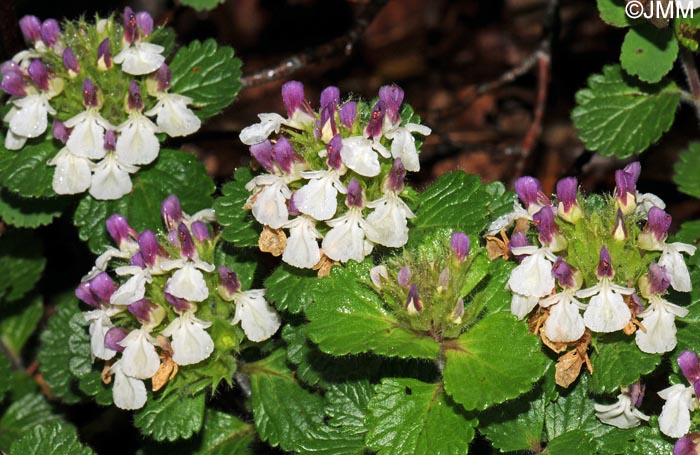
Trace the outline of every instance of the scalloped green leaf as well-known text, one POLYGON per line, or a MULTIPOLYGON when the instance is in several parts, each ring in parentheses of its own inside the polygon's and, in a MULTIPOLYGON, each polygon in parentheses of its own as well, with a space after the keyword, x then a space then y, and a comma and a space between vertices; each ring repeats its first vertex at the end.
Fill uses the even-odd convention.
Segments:
POLYGON ((626 72, 635 76, 646 83, 657 83, 670 72, 678 55, 679 46, 672 27, 660 29, 648 22, 629 29, 622 44, 620 59, 621 65, 626 72))
POLYGON ((12 302, 20 299, 34 288, 40 278, 45 266, 46 261, 41 252, 41 244, 31 231, 9 231, 0 238, 0 301, 12 302))
POLYGON ((9 150, 4 147, 4 136, 0 134, 0 185, 5 188, 24 197, 48 197, 55 196, 52 186, 54 168, 47 165, 48 161, 58 153, 57 145, 53 139, 25 145, 20 151, 9 150))
POLYGON ((5 223, 16 227, 29 228, 35 228, 41 226, 50 224, 53 220, 62 214, 68 199, 64 198, 24 198, 5 189, 0 189, 0 218, 5 223))
POLYGON ((596 446, 595 441, 591 439, 590 435, 580 430, 573 430, 560 435, 552 439, 548 444, 545 453, 552 455, 589 455, 595 452, 596 446))
POLYGON ((255 430, 252 424, 247 423, 232 415, 212 409, 207 409, 204 419, 204 423, 200 437, 201 442, 197 450, 192 453, 195 455, 236 455, 253 454, 253 450, 249 447, 255 436, 255 430))
POLYGON ((521 451, 530 450, 534 452, 541 448, 545 415, 545 407, 547 403, 539 387, 538 394, 528 394, 494 407, 481 414, 480 419, 479 431, 497 448, 502 452, 521 451))
POLYGON ((239 168, 235 171, 233 180, 222 187, 222 196, 216 199, 214 204, 214 208, 217 214, 217 220, 224 228, 221 233, 222 238, 227 241, 234 243, 237 247, 257 247, 258 243, 259 231, 257 226, 249 210, 243 208, 250 194, 244 187, 252 178, 252 174, 249 168, 239 168))
POLYGON ((637 346, 632 336, 619 341, 599 344, 597 350, 590 356, 594 371, 589 382, 589 389, 595 393, 613 393, 623 386, 627 386, 637 381, 641 376, 653 372, 662 360, 661 356, 642 352, 637 346))
POLYGON ((427 455, 461 455, 468 452, 469 444, 474 437, 477 420, 467 415, 463 409, 451 402, 442 389, 441 384, 429 384, 415 379, 402 378, 398 379, 384 379, 375 389, 375 394, 368 405, 369 413, 365 422, 368 428, 366 440, 369 447, 382 455, 400 455, 404 454, 427 455))
POLYGON ((440 347, 435 340, 404 328, 394 316, 384 308, 379 296, 370 286, 368 274, 373 264, 369 260, 362 263, 350 262, 342 267, 334 267, 329 276, 321 279, 314 291, 314 300, 306 307, 306 313, 310 322, 307 327, 307 335, 313 342, 317 343, 322 351, 336 356, 366 352, 371 352, 390 357, 431 359, 436 357, 440 347))
POLYGON ((284 310, 296 314, 301 312, 311 303, 313 296, 313 290, 319 281, 316 271, 295 268, 286 264, 282 264, 265 280, 264 285, 266 292, 266 297, 269 302, 273 303, 278 310, 284 310))
POLYGON ((255 425, 261 439, 275 447, 279 447, 286 451, 294 451, 323 425, 324 417, 324 407, 323 398, 301 387, 286 364, 286 354, 283 349, 279 349, 266 358, 254 363, 246 364, 243 369, 249 374, 252 394, 252 402, 255 425))
POLYGON ((36 329, 43 313, 43 306, 41 297, 35 296, 13 306, 11 310, 1 316, 0 321, 0 337, 5 347, 13 355, 18 357, 26 342, 36 329))
POLYGON ((601 19, 609 25, 617 27, 627 27, 631 25, 635 22, 628 17, 625 11, 625 0, 597 0, 597 6, 601 19))
POLYGON ((677 86, 671 81, 650 85, 635 81, 624 75, 619 65, 605 66, 602 73, 589 76, 588 87, 577 92, 576 97, 577 106, 572 112, 572 119, 581 139, 589 150, 593 150, 604 156, 613 156, 624 158, 636 153, 640 153, 661 138, 662 134, 669 130, 674 120, 676 109, 680 100, 680 92, 677 86))
MULTIPOLYGON (((54 414, 48 402, 40 394, 28 394, 11 404, 7 409, 5 413, 0 420, 0 450, 8 450, 14 441, 21 437, 25 433, 30 431, 33 427, 61 419, 58 415, 54 414)), ((29 451, 24 453, 41 453, 39 452, 29 451)))
POLYGON ((8 357, 4 354, 0 353, 0 401, 3 401, 6 393, 12 388, 13 384, 12 365, 8 357))
POLYGON ((595 415, 594 402, 588 395, 589 376, 583 373, 574 385, 561 392, 559 398, 554 402, 549 404, 545 410, 545 428, 550 441, 571 431, 586 431, 591 436, 598 437, 616 428, 601 423, 595 415))
POLYGON ((174 392, 157 398, 152 397, 148 400, 145 406, 134 415, 134 424, 143 434, 152 438, 157 441, 173 441, 181 439, 187 439, 201 430, 204 421, 205 401, 205 393, 199 393, 193 396, 178 392, 174 392))
POLYGON ((691 142, 686 150, 681 153, 674 167, 674 173, 673 180, 678 186, 679 191, 700 199, 700 179, 698 179, 698 169, 700 169, 700 142, 691 142))
POLYGON ((211 10, 215 8, 219 5, 225 2, 225 0, 180 0, 180 3, 185 6, 188 6, 198 11, 206 11, 211 10))
POLYGON ((125 216, 132 227, 138 231, 147 229, 162 230, 163 226, 160 210, 161 203, 170 194, 178 195, 184 211, 191 214, 212 205, 212 194, 215 189, 214 183, 206 174, 205 168, 192 154, 175 150, 163 149, 154 165, 141 170, 134 176, 132 192, 117 200, 97 200, 88 195, 84 196, 76 209, 74 223, 79 229, 80 239, 88 242, 89 249, 98 255, 113 243, 106 230, 105 221, 112 214, 119 213, 125 216))
POLYGON ((218 114, 234 101, 241 88, 241 61, 234 54, 233 48, 226 46, 218 46, 215 40, 209 39, 203 42, 193 41, 189 45, 179 49, 170 64, 170 68, 172 72, 171 87, 171 92, 192 98, 194 111, 200 118, 204 119, 218 114))
POLYGON ((489 194, 477 175, 466 174, 462 170, 443 175, 419 196, 420 203, 410 233, 409 244, 415 245, 420 243, 424 237, 437 229, 445 228, 464 232, 470 235, 478 235, 488 224, 489 209, 486 201, 490 200, 489 194))
POLYGON ((69 425, 55 422, 48 424, 44 424, 30 428, 16 441, 12 445, 9 451, 9 455, 23 455, 30 454, 53 455, 94 455, 95 453, 92 449, 80 443, 78 439, 76 429, 69 425))
POLYGON ((694 322, 688 322, 688 323, 678 326, 677 337, 678 344, 673 353, 679 354, 685 350, 697 351, 700 344, 700 323, 694 322))
POLYGON ((518 396, 531 389, 533 384, 544 374, 547 363, 546 357, 541 353, 539 340, 528 331, 527 324, 516 321, 512 315, 500 313, 487 316, 456 340, 450 340, 442 344, 446 355, 446 360, 443 376, 446 392, 457 402, 464 406, 467 410, 481 410, 493 405, 518 396))
POLYGON ((597 453, 601 455, 647 455, 651 454, 666 455, 671 455, 673 452, 673 446, 663 434, 661 434, 658 428, 657 417, 652 417, 649 426, 642 426, 631 429, 616 429, 594 439, 594 441, 597 445, 597 453))

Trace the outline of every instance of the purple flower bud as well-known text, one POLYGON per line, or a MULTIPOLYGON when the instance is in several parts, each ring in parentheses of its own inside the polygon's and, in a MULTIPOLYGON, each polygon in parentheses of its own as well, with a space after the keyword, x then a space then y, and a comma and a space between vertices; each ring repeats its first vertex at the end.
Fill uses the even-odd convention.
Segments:
POLYGON ((700 433, 696 432, 692 432, 694 433, 689 433, 677 440, 674 446, 673 455, 700 455, 700 433))
POLYGON ((270 141, 266 139, 266 141, 256 144, 250 146, 249 149, 251 154, 256 160, 260 164, 269 172, 272 172, 274 169, 273 157, 272 156, 273 147, 270 141))
POLYGON ((438 278, 438 288, 446 289, 449 285, 449 280, 450 276, 449 269, 447 268, 443 268, 438 278))
POLYGON ((346 202, 347 206, 351 208, 353 207, 364 208, 363 199, 362 188, 359 183, 355 178, 352 178, 347 188, 347 193, 346 202))
POLYGON ((539 239, 542 244, 550 245, 554 241, 556 233, 558 235, 558 228, 555 222, 553 210, 551 206, 543 206, 538 212, 533 215, 533 221, 539 232, 539 239))
POLYGON ((621 209, 617 210, 615 226, 612 233, 613 238, 618 241, 624 241, 627 237, 627 231, 625 223, 624 215, 621 209))
POLYGON ((557 257, 557 258, 552 267, 552 275, 558 280, 559 284, 563 287, 576 288, 576 281, 574 275, 574 270, 562 257, 557 257))
POLYGON ((104 71, 112 67, 112 58, 110 42, 109 38, 105 38, 98 47, 97 56, 97 64, 98 68, 104 71))
POLYGON ((64 123, 57 119, 54 119, 53 123, 52 130, 53 137, 59 141, 64 144, 66 143, 70 135, 70 129, 66 127, 64 123))
POLYGON ((399 112, 404 98, 404 92, 400 87, 395 84, 382 86, 379 90, 379 99, 384 102, 386 109, 386 114, 393 125, 400 121, 400 116, 399 112))
POLYGON ((110 236, 114 239, 115 243, 119 246, 130 237, 135 239, 138 235, 134 229, 129 225, 125 217, 119 214, 112 214, 106 221, 106 226, 110 236))
POLYGON ((34 83, 43 91, 49 91, 49 77, 48 70, 45 64, 39 59, 34 59, 30 64, 28 68, 28 72, 29 76, 34 83))
POLYGON ((165 292, 165 297, 168 302, 173 306, 176 312, 181 313, 190 309, 191 307, 190 303, 187 300, 174 296, 167 292, 165 292))
POLYGON ((404 166, 400 158, 397 158, 394 162, 390 171, 389 171, 385 185, 386 190, 396 192, 397 194, 403 191, 404 187, 404 180, 406 175, 406 171, 404 166))
POLYGON ((83 282, 76 288, 75 293, 76 297, 83 302, 95 308, 99 308, 100 304, 96 297, 91 290, 90 282, 83 282))
POLYGON ((637 382, 631 385, 630 385, 627 392, 630 397, 633 406, 637 407, 637 408, 641 407, 645 393, 645 385, 637 382))
POLYGON ((416 314, 422 312, 423 308, 423 305, 418 292, 417 285, 413 284, 410 288, 408 294, 406 303, 406 307, 407 311, 411 314, 416 314))
POLYGON ((348 129, 352 129, 354 123, 356 118, 357 110, 357 103, 354 101, 348 101, 341 106, 339 113, 340 120, 343 125, 348 129))
POLYGON ((324 89, 321 93, 320 98, 320 105, 322 109, 330 106, 333 111, 334 111, 340 103, 340 92, 338 88, 334 86, 329 86, 324 89))
POLYGON ((20 28, 25 39, 29 43, 33 44, 41 39, 41 23, 39 19, 35 16, 31 15, 26 15, 20 19, 19 24, 20 28))
POLYGON ((83 82, 83 103, 86 108, 97 107, 99 104, 96 87, 93 82, 90 78, 85 78, 83 82))
POLYGON ((407 266, 403 266, 399 271, 397 275, 397 280, 399 285, 406 288, 409 286, 412 275, 412 273, 409 267, 407 266))
POLYGON ((632 311, 633 315, 635 315, 639 314, 644 311, 644 305, 642 299, 636 294, 638 293, 634 293, 629 297, 631 297, 630 304, 631 302, 630 309, 632 311))
POLYGON ((207 225, 201 221, 196 221, 191 224, 191 230, 194 237, 200 244, 207 240, 211 239, 207 225))
POLYGON ((696 353, 688 350, 684 350, 677 358, 677 362, 682 372, 685 377, 690 383, 694 383, 700 379, 700 362, 696 353))
POLYGON ((667 272, 665 268, 660 266, 656 263, 652 263, 649 267, 648 282, 649 280, 649 290, 651 294, 655 294, 660 295, 665 293, 668 288, 670 284, 670 280, 667 272))
POLYGON ((658 241, 664 241, 668 235, 668 229, 670 228, 672 221, 672 216, 663 210, 657 207, 652 207, 648 213, 648 219, 644 231, 651 232, 658 241))
POLYGON ((373 267, 370 271, 370 277, 373 284, 378 288, 382 287, 382 281, 388 280, 388 273, 386 267, 383 265, 373 267))
POLYGON ((289 118, 293 117, 294 113, 298 110, 302 110, 304 105, 305 100, 304 87, 302 83, 298 81, 289 81, 282 85, 281 90, 283 102, 286 108, 289 118))
POLYGON ((375 105, 372 110, 371 116, 368 124, 365 129, 365 134, 370 138, 378 138, 382 135, 383 121, 385 114, 386 108, 384 102, 380 100, 375 105))
POLYGON ((467 234, 460 232, 456 232, 451 235, 451 247, 459 263, 463 262, 469 254, 470 246, 470 240, 467 234))
POLYGON ((47 19, 42 23, 40 33, 41 38, 48 47, 53 47, 56 43, 60 35, 60 27, 58 23, 55 19, 47 19))
POLYGON ((157 84, 157 90, 160 92, 164 92, 171 88, 171 80, 172 72, 167 64, 162 64, 155 73, 155 77, 157 84))
POLYGON ((140 33, 140 37, 146 37, 150 35, 153 31, 154 23, 153 19, 149 13, 145 12, 140 12, 135 15, 136 24, 140 33))
POLYGON ((177 229, 180 246, 181 254, 183 257, 194 258, 196 255, 196 249, 190 232, 184 222, 180 222, 177 229))
POLYGON ((145 298, 132 303, 127 306, 127 310, 132 314, 142 323, 147 323, 151 321, 151 310, 150 303, 145 298))
POLYGON ((237 277, 236 273, 227 267, 223 266, 218 266, 219 279, 220 287, 223 287, 228 296, 232 296, 233 294, 237 292, 241 289, 241 285, 237 277))
POLYGON ((614 269, 612 264, 612 260, 608 251, 606 247, 602 245, 600 253, 600 258, 599 263, 597 267, 596 275, 599 279, 603 279, 605 277, 610 278, 614 277, 614 269))
POLYGON ((174 195, 169 195, 163 202, 161 208, 161 212, 166 228, 170 231, 177 228, 183 218, 182 208, 179 199, 174 195))
POLYGON ((289 200, 289 205, 288 209, 289 215, 294 217, 297 216, 301 215, 301 213, 296 203, 296 193, 293 193, 289 200))
POLYGON ((15 61, 9 60, 0 64, 0 73, 3 75, 11 73, 16 73, 21 76, 23 73, 22 69, 15 61))
POLYGON ((26 95, 26 82, 21 72, 13 71, 9 71, 7 72, 3 72, 2 78, 2 82, 0 83, 0 87, 2 90, 10 95, 21 97, 26 95))
POLYGON ((539 180, 530 176, 525 176, 517 179, 515 183, 515 190, 521 201, 525 204, 525 208, 532 213, 536 212, 543 206, 551 205, 551 202, 543 192, 539 180))
POLYGON ((145 261, 141 252, 137 252, 131 257, 130 261, 130 265, 136 266, 145 269, 146 265, 145 261))
POLYGON ((640 172, 641 168, 638 162, 635 162, 628 165, 622 170, 617 170, 615 174, 616 186, 614 193, 615 201, 625 214, 630 214, 636 209, 636 185, 640 172))
MULTIPOLYGON (((509 249, 512 253, 512 249, 520 247, 531 246, 530 242, 525 234, 521 232, 515 232, 511 237, 509 243, 509 249)), ((514 255, 515 259, 520 262, 527 256, 525 255, 514 255)))
POLYGON ((124 41, 129 44, 133 44, 138 38, 138 32, 136 16, 132 9, 128 6, 124 8, 123 19, 123 27, 124 25, 123 37, 124 41))
POLYGON ((453 323, 458 324, 462 324, 462 318, 465 312, 464 300, 460 297, 457 301, 450 318, 451 318, 453 323))
POLYGON ((80 71, 80 66, 78 60, 73 51, 71 47, 66 47, 62 55, 63 63, 67 70, 77 75, 80 71))
POLYGON ((578 182, 575 177, 569 177, 561 179, 557 183, 556 190, 557 198, 562 207, 565 212, 570 212, 573 207, 578 205, 577 200, 578 182))
POLYGON ((291 173, 293 164, 295 160, 295 152, 290 142, 284 137, 280 137, 272 150, 272 157, 282 171, 286 173, 291 173))
POLYGON ((623 171, 628 174, 632 178, 636 185, 636 183, 641 173, 641 164, 637 161, 638 162, 634 162, 627 164, 623 170, 623 171))
POLYGON ((146 265, 151 266, 155 265, 159 249, 159 244, 156 236, 152 230, 144 230, 138 237, 138 242, 141 254, 146 265))
POLYGON ((321 108, 321 117, 318 126, 322 135, 323 135, 325 129, 329 128, 326 126, 329 125, 330 129, 330 133, 333 135, 338 134, 338 130, 337 125, 335 119, 335 114, 334 105, 329 105, 321 108))
POLYGON ((97 297, 101 300, 105 302, 109 302, 111 297, 115 290, 115 284, 111 277, 105 272, 102 272, 90 280, 89 285, 91 292, 97 297))
POLYGON ((122 352, 125 348, 119 344, 122 340, 126 337, 127 333, 124 329, 116 327, 112 327, 106 332, 104 340, 104 344, 107 348, 118 352, 122 352))
POLYGON ((113 129, 109 129, 105 131, 104 142, 104 149, 107 151, 114 151, 116 147, 116 131, 113 129))
POLYGON ((339 171, 343 165, 341 155, 342 143, 342 139, 340 134, 336 134, 329 142, 326 147, 327 152, 328 156, 327 162, 330 167, 339 171))
POLYGON ((128 95, 128 106, 130 110, 135 110, 140 111, 144 108, 144 104, 142 99, 140 87, 136 81, 132 80, 129 86, 128 95))

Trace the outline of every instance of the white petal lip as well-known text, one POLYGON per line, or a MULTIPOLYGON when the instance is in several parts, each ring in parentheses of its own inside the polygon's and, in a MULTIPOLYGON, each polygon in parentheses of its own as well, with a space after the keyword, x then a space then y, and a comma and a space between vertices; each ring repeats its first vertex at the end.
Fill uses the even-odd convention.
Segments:
POLYGON ((52 183, 52 187, 57 194, 75 194, 83 192, 89 188, 91 183, 91 162, 85 158, 75 156, 65 147, 47 164, 56 166, 52 183))
POLYGON ((658 395, 666 401, 662 408, 659 418, 659 428, 665 434, 673 438, 681 438, 690 430, 690 411, 695 409, 696 406, 692 387, 687 387, 682 384, 675 384, 659 392, 658 395))
POLYGON ((671 286, 677 291, 682 292, 690 292, 692 289, 692 284, 689 272, 682 253, 686 253, 692 257, 696 251, 696 247, 688 244, 677 242, 675 243, 667 244, 663 246, 662 254, 658 262, 660 266, 665 267, 668 274, 671 286))
POLYGON ((300 216, 289 222, 284 226, 290 229, 290 234, 282 258, 283 261, 293 266, 300 268, 311 268, 318 263, 321 258, 320 249, 317 240, 323 236, 317 231, 311 218, 304 216, 300 216))
POLYGON ((374 149, 372 140, 359 136, 354 136, 342 140, 341 156, 342 162, 349 168, 363 176, 369 177, 373 177, 379 174, 380 170, 380 166, 377 154, 374 149))
POLYGON ((324 174, 321 178, 311 180, 296 192, 294 200, 299 211, 312 217, 317 220, 327 220, 332 218, 336 212, 338 203, 337 202, 338 188, 336 182, 337 178, 332 170, 324 174))
POLYGON ((214 343, 211 337, 204 329, 210 327, 212 323, 203 321, 195 317, 192 312, 188 311, 171 322, 167 328, 161 332, 162 335, 172 337, 171 345, 173 349, 173 360, 179 365, 188 365, 197 363, 209 357, 214 349, 214 343))
POLYGON ((104 343, 105 336, 107 332, 113 325, 105 310, 98 309, 84 313, 83 315, 86 320, 90 322, 89 331, 91 338, 91 353, 96 357, 104 360, 108 360, 112 358, 116 355, 116 351, 113 350, 106 347, 104 343))
POLYGON ((140 379, 144 379, 151 378, 156 372, 160 364, 160 359, 153 344, 150 340, 150 336, 146 333, 144 329, 132 330, 119 344, 125 348, 122 354, 122 368, 125 375, 140 379))
POLYGON ((148 118, 137 112, 132 112, 128 120, 119 126, 116 130, 120 133, 116 141, 116 154, 121 162, 132 165, 144 165, 153 162, 158 156, 160 145, 156 136, 157 126, 148 118))
POLYGON ((619 394, 617 402, 610 405, 602 405, 595 403, 594 406, 597 418, 606 424, 614 426, 618 428, 625 429, 633 428, 639 426, 641 420, 648 421, 649 417, 639 411, 632 405, 630 397, 625 394, 619 394))
POLYGON ((264 186, 254 197, 255 200, 252 205, 252 213, 257 221, 274 229, 279 228, 288 221, 288 216, 287 199, 292 195, 286 184, 278 176, 271 176, 275 178, 272 184, 264 186))
POLYGON ((19 136, 14 133, 8 129, 5 138, 5 147, 10 150, 19 150, 23 148, 26 142, 27 138, 23 136, 19 136))
POLYGON ((263 341, 271 337, 279 328, 281 324, 280 317, 264 299, 264 290, 252 290, 244 292, 239 292, 233 295, 236 306, 235 314, 232 324, 240 323, 247 337, 252 341, 258 342, 263 341))
MULTIPOLYGON (((622 330, 629 321, 631 317, 631 313, 622 296, 612 290, 607 283, 602 285, 598 294, 592 296, 584 313, 584 321, 587 327, 596 332, 608 333, 622 330)), ((582 297, 587 294, 579 292, 575 295, 582 297)))
POLYGON ((128 172, 135 172, 138 168, 128 165, 119 162, 113 153, 109 153, 103 160, 95 165, 94 171, 89 192, 95 199, 108 200, 118 199, 132 190, 132 183, 128 172))
MULTIPOLYGON (((543 297, 549 294, 555 286, 554 278, 552 274, 552 263, 545 258, 545 253, 541 250, 537 250, 535 253, 528 256, 512 271, 508 283, 508 287, 514 292, 526 296, 539 297, 543 297)), ((521 254, 516 252, 514 248, 513 254, 521 254)))
POLYGON ((195 267, 194 263, 188 261, 170 277, 166 285, 165 291, 177 297, 193 302, 201 302, 207 298, 209 294, 208 288, 202 273, 195 267))
POLYGON ((158 102, 154 108, 146 112, 145 115, 150 116, 156 115, 156 123, 159 129, 172 137, 187 136, 197 131, 201 126, 201 120, 186 106, 192 103, 192 99, 188 97, 176 94, 165 93, 158 96, 158 102))
POLYGON ((43 94, 28 95, 22 98, 15 99, 13 103, 17 108, 9 123, 10 130, 17 135, 29 138, 35 138, 42 134, 46 131, 48 124, 48 113, 54 114, 57 112, 50 106, 47 95, 43 94))
POLYGON ((126 410, 134 410, 142 408, 145 404, 147 400, 147 394, 145 384, 141 380, 125 375, 122 369, 122 365, 123 360, 119 360, 112 365, 111 369, 114 374, 113 395, 113 401, 118 408, 126 410))
MULTIPOLYGON (((544 324, 544 331, 548 339, 554 342, 572 342, 577 340, 584 334, 585 328, 584 320, 579 311, 581 304, 573 296, 573 291, 565 291, 552 297, 557 297, 557 302, 550 307, 550 314, 544 324)), ((541 306, 547 306, 551 297, 540 302, 541 306)))
POLYGON ((275 113, 263 113, 258 115, 260 122, 249 126, 243 129, 238 137, 245 145, 254 145, 265 141, 273 133, 279 133, 281 126, 285 120, 283 117, 275 113))
POLYGON ((395 192, 389 191, 381 198, 375 201, 368 203, 367 206, 375 210, 368 215, 366 220, 368 228, 366 232, 368 239, 374 243, 389 247, 400 247, 406 244, 408 237, 408 231, 407 220, 414 217, 414 214, 395 192))
POLYGON ((677 331, 675 324, 675 317, 685 317, 688 313, 688 309, 675 305, 660 298, 656 297, 650 304, 646 310, 638 315, 646 330, 636 330, 636 342, 642 352, 651 353, 664 353, 673 350, 677 343, 676 335, 677 331))
POLYGON ((514 292, 511 301, 511 313, 521 320, 536 306, 539 300, 539 297, 533 296, 527 296, 514 292))
POLYGON ((326 223, 333 228, 326 235, 322 243, 322 247, 325 253, 329 258, 342 262, 346 262, 352 259, 358 262, 362 261, 364 257, 371 253, 372 248, 372 244, 365 240, 365 223, 359 208, 351 208, 347 214, 326 223))
POLYGON ((118 275, 132 275, 128 280, 115 290, 110 299, 110 304, 122 306, 128 305, 144 298, 145 294, 145 283, 151 281, 150 275, 147 271, 136 266, 126 266, 115 269, 118 275))
POLYGON ((105 155, 104 142, 105 130, 112 127, 93 107, 85 111, 78 114, 65 122, 66 127, 73 129, 65 145, 74 155, 92 159, 102 159, 105 155))
POLYGON ((126 73, 132 75, 142 75, 151 73, 157 70, 165 61, 165 57, 161 54, 165 49, 161 46, 144 42, 139 42, 126 47, 112 59, 114 62, 121 65, 122 70, 126 73))

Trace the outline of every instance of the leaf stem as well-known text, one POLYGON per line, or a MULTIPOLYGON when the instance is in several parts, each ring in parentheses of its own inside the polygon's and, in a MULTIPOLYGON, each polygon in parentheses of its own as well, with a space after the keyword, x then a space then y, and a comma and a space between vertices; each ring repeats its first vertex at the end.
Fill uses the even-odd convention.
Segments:
POLYGON ((696 114, 700 122, 700 77, 694 59, 693 52, 682 46, 680 53, 681 62, 692 96, 692 101, 696 114))

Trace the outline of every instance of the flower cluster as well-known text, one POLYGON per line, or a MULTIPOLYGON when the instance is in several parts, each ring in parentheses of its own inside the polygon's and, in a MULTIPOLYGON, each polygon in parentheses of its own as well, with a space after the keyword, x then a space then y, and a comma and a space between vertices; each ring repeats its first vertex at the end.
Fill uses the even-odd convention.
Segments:
POLYGON ((603 423, 623 429, 627 429, 636 427, 640 425, 641 421, 648 421, 649 417, 637 409, 641 406, 645 391, 645 387, 639 383, 635 383, 629 387, 622 387, 621 392, 617 397, 617 402, 607 405, 595 404, 594 407, 596 415, 603 423))
POLYGON ((372 105, 352 100, 341 102, 338 87, 327 87, 321 94, 319 112, 313 111, 305 98, 303 84, 292 80, 282 86, 282 97, 288 113, 287 119, 276 113, 259 114, 260 122, 244 129, 240 135, 241 141, 250 146, 251 154, 266 172, 254 178, 246 187, 252 193, 247 203, 255 219, 282 238, 279 253, 284 261, 298 268, 313 268, 325 258, 339 262, 360 261, 371 252, 375 244, 391 247, 402 247, 408 240, 407 220, 415 216, 402 199, 406 171, 419 171, 418 150, 414 133, 427 136, 432 130, 415 122, 409 106, 402 107, 404 91, 396 85, 380 87, 378 100, 372 105), (272 133, 281 133, 275 140, 270 139, 272 133), (288 238, 283 230, 289 230, 288 238))
POLYGON ((21 29, 30 48, 19 53, 0 67, 2 74, 1 89, 10 95, 10 108, 4 120, 8 125, 4 146, 11 150, 21 150, 27 141, 44 135, 49 125, 49 115, 53 116, 53 136, 64 145, 48 164, 56 167, 52 187, 57 194, 76 194, 88 190, 95 199, 116 199, 132 191, 130 174, 136 172, 139 166, 149 164, 157 158, 160 147, 157 132, 172 136, 186 136, 200 129, 200 120, 188 106, 193 99, 170 92, 171 72, 165 62, 164 47, 153 43, 161 29, 154 30, 153 18, 146 12, 135 13, 128 7, 124 10, 123 25, 118 24, 113 18, 99 19, 95 25, 89 25, 84 21, 63 23, 63 31, 56 20, 48 19, 42 23, 35 16, 26 16, 20 20, 21 29), (118 48, 119 52, 112 56, 112 47, 118 48))
POLYGON ((557 205, 544 195, 538 181, 531 177, 520 178, 516 183, 516 191, 524 206, 516 202, 513 214, 498 220, 492 227, 492 232, 502 229, 517 217, 531 220, 537 233, 529 236, 529 228, 514 232, 510 239, 510 251, 520 263, 512 272, 507 285, 512 292, 511 313, 522 319, 538 307, 533 318, 537 319, 543 341, 557 343, 573 343, 582 338, 585 332, 604 333, 623 331, 627 334, 636 333, 636 343, 643 352, 662 353, 670 351, 676 346, 675 318, 686 316, 687 310, 664 299, 668 287, 680 292, 689 292, 692 288, 690 278, 683 254, 694 255, 696 248, 687 244, 666 242, 672 218, 664 210, 664 203, 654 195, 637 193, 636 186, 641 167, 635 162, 616 172, 616 188, 613 196, 606 198, 595 196, 584 198, 578 192, 578 184, 575 178, 561 179, 557 185, 557 205))
MULTIPOLYGON (((122 409, 137 409, 145 404, 147 397, 144 380, 152 378, 154 391, 161 387, 163 371, 171 371, 179 366, 201 364, 213 354, 231 348, 231 335, 218 340, 207 331, 213 324, 228 327, 239 322, 246 337, 253 341, 262 341, 273 335, 280 326, 279 316, 264 299, 264 290, 243 291, 236 273, 223 265, 215 266, 215 249, 217 237, 208 223, 213 220, 213 210, 204 210, 190 216, 182 212, 179 200, 171 195, 162 204, 162 213, 167 232, 159 235, 149 230, 137 233, 123 216, 116 214, 107 219, 107 228, 118 248, 111 247, 97 259, 95 267, 83 280, 76 291, 77 298, 94 308, 83 315, 89 324, 92 356, 109 362, 107 378, 114 378, 113 395, 115 404, 122 409)), ((237 330, 239 341, 244 336, 237 330)))
POLYGON ((677 383, 657 393, 665 401, 659 419, 659 429, 666 435, 675 438, 681 438, 676 444, 673 455, 688 455, 698 453, 690 450, 697 450, 698 433, 687 434, 691 427, 691 411, 698 410, 698 396, 700 396, 700 362, 696 353, 689 351, 684 351, 677 357, 677 362, 684 377, 690 385, 683 383, 677 383))
POLYGON ((462 232, 452 233, 449 242, 440 242, 435 246, 424 247, 415 252, 406 251, 371 270, 370 277, 375 288, 382 296, 400 320, 413 330, 426 333, 438 341, 459 336, 465 327, 471 325, 482 309, 470 306, 465 309, 463 297, 465 293, 464 287, 470 276, 471 267, 478 252, 471 248, 469 237, 462 232))

